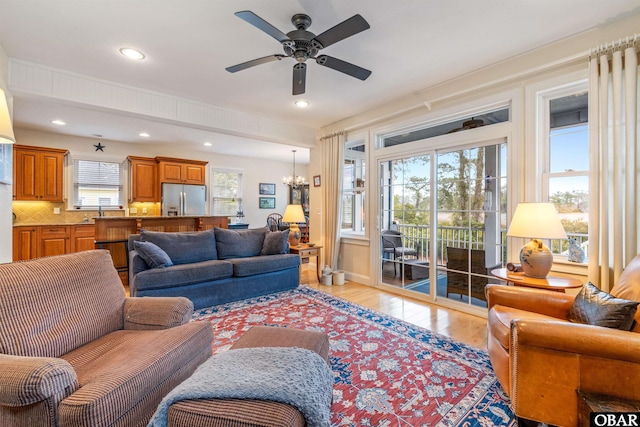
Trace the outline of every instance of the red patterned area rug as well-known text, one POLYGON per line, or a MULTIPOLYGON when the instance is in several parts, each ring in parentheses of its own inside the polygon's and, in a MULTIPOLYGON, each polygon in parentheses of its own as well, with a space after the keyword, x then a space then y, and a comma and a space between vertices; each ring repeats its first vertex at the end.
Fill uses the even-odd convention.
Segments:
POLYGON ((265 325, 324 331, 329 335, 331 363, 335 378, 333 391, 332 426, 465 426, 516 426, 514 416, 509 407, 509 401, 499 385, 490 365, 487 353, 427 330, 308 287, 301 287, 295 290, 279 293, 199 310, 194 314, 194 320, 211 322, 214 333, 213 353, 225 351, 252 325, 265 325))

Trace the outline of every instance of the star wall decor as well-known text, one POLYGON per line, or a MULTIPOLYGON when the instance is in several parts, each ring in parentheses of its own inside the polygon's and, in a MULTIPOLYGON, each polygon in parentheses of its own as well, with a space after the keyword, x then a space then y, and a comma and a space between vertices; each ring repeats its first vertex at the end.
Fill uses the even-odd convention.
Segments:
POLYGON ((106 147, 102 145, 101 145, 100 141, 97 145, 94 145, 95 149, 96 147, 95 151, 99 151, 104 152, 103 149, 106 147))

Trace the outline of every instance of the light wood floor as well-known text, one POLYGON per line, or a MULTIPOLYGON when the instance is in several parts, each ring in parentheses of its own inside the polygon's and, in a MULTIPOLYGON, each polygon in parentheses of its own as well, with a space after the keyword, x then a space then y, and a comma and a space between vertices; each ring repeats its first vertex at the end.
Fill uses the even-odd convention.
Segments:
POLYGON ((319 284, 316 275, 315 264, 303 264, 301 283, 334 295, 349 301, 403 320, 481 349, 486 350, 486 319, 414 299, 395 294, 368 286, 352 282, 348 282, 340 286, 326 286, 319 284))

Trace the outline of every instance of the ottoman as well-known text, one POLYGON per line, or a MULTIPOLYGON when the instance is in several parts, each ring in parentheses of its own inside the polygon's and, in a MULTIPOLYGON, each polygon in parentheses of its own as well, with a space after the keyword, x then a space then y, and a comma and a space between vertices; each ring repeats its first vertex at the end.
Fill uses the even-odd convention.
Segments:
MULTIPOLYGON (((296 408, 283 403, 258 400, 224 399, 196 399, 177 402, 171 405, 168 412, 168 427, 304 427, 306 423, 304 417, 296 408)), ((250 329, 233 345, 229 351, 240 348, 259 347, 296 347, 311 350, 317 353, 329 364, 329 340, 326 334, 319 332, 285 328, 261 326, 255 326, 250 329)))

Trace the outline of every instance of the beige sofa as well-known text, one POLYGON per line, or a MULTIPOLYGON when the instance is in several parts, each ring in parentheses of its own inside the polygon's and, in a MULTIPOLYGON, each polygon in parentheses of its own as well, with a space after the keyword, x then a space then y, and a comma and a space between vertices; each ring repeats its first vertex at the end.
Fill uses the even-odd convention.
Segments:
POLYGON ((108 251, 95 250, 73 254, 0 265, 0 426, 145 426, 163 396, 192 373, 196 367, 211 355, 212 329, 207 322, 189 322, 193 309, 192 303, 186 298, 127 298, 108 251))

